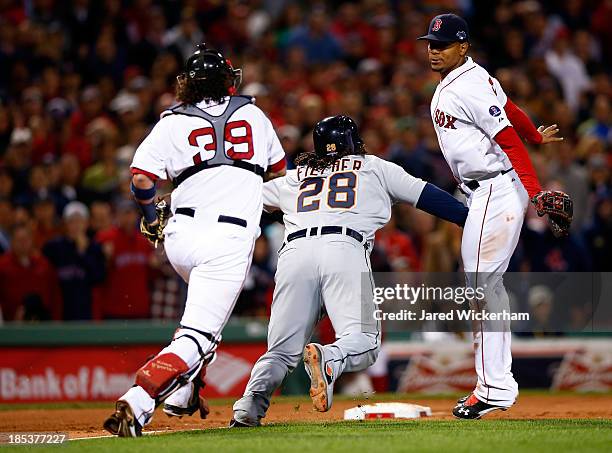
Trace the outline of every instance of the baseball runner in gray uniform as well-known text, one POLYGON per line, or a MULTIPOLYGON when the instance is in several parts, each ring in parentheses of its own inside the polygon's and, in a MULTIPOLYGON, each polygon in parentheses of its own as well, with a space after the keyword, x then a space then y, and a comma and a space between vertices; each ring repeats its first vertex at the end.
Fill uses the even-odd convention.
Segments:
POLYGON ((233 405, 234 417, 230 423, 232 427, 258 426, 269 406, 271 397, 288 373, 294 369, 302 357, 311 380, 310 394, 316 411, 325 412, 331 407, 334 383, 343 372, 364 370, 374 363, 379 351, 381 338, 380 325, 368 312, 374 311, 373 288, 369 258, 375 232, 389 221, 393 202, 406 202, 446 220, 463 226, 468 209, 447 193, 428 183, 407 173, 399 166, 366 153, 364 144, 352 119, 346 116, 335 116, 320 121, 313 130, 314 152, 302 154, 297 160, 298 168, 288 172, 287 176, 264 184, 264 207, 268 212, 282 210, 287 237, 280 251, 268 336, 268 350, 255 364, 243 397, 233 405), (332 344, 324 345, 308 342, 323 310, 330 318, 338 339, 332 344), (363 274, 370 277, 362 284, 363 274))

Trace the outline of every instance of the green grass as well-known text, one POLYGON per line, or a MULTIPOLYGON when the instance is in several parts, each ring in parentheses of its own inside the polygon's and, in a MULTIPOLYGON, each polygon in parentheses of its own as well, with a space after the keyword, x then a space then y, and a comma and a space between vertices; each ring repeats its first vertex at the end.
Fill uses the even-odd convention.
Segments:
MULTIPOLYGON (((380 421, 321 423, 278 424, 252 429, 231 429, 223 428, 148 436, 138 439, 126 439, 112 438, 71 441, 61 446, 41 447, 39 451, 51 449, 63 452, 136 452, 157 453, 201 451, 211 452, 268 453, 293 451, 325 453, 369 451, 402 452, 465 452, 484 451, 497 453, 508 452, 563 452, 567 451, 594 452, 608 451, 612 441, 612 420, 585 420, 575 419, 571 420, 542 420, 418 421, 380 421)), ((4 447, 1 451, 24 451, 24 447, 4 447)))
MULTIPOLYGON (((60 446, 37 446, 37 451, 129 452, 160 453, 202 451, 218 453, 233 452, 245 453, 258 452, 269 453, 295 451, 325 453, 350 452, 443 452, 550 452, 559 453, 568 451, 593 452, 612 451, 612 419, 486 420, 478 421, 444 420, 382 421, 273 424, 253 429, 230 429, 222 428, 148 435, 139 439, 108 438, 75 440, 60 446)), ((378 401, 449 398, 456 395, 378 394, 371 399, 378 401)), ((24 407, 46 409, 108 407, 110 403, 75 403, 32 404, 24 407)), ((305 402, 303 396, 275 397, 273 403, 305 402)), ((521 395, 577 395, 565 392, 532 391, 521 391, 521 395)), ((211 399, 212 406, 227 406, 233 404, 233 399, 211 399)), ((13 447, 1 445, 0 453, 11 451, 29 451, 29 447, 13 447)), ((25 408, 21 405, 0 405, 0 411, 25 408)), ((337 400, 363 401, 365 399, 338 396, 337 400)))

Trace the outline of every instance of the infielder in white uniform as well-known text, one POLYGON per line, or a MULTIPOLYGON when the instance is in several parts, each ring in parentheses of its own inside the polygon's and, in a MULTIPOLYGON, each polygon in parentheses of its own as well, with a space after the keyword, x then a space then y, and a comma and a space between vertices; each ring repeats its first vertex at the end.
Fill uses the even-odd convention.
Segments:
POLYGON ((234 417, 230 425, 234 427, 257 426, 265 415, 273 393, 302 357, 311 380, 310 393, 315 410, 323 412, 331 408, 334 383, 343 372, 364 370, 376 361, 380 345, 380 326, 374 317, 373 288, 369 258, 376 231, 390 220, 392 203, 404 202, 462 226, 467 215, 467 208, 447 193, 424 181, 408 174, 399 166, 365 153, 365 148, 354 121, 345 115, 321 120, 314 128, 314 152, 302 154, 297 160, 298 168, 264 185, 264 208, 268 211, 282 210, 286 232, 285 242, 280 251, 268 335, 268 350, 255 364, 243 397, 234 404, 234 417), (328 314, 338 339, 332 344, 322 345, 308 342, 323 310, 328 314))
POLYGON ((178 78, 177 99, 182 103, 162 113, 160 120, 137 149, 131 166, 133 175, 132 191, 143 213, 142 230, 151 240, 165 240, 165 251, 173 267, 188 284, 188 294, 184 314, 170 344, 138 370, 134 386, 116 402, 116 410, 103 425, 112 434, 128 437, 140 436, 143 426, 150 422, 155 407, 179 388, 192 397, 184 408, 167 405, 163 409, 170 415, 192 414, 200 407, 202 416, 206 416, 206 408, 199 394, 199 383, 206 366, 212 361, 224 327, 234 307, 250 265, 255 241, 258 235, 262 206, 263 176, 273 177, 285 174, 284 152, 269 120, 262 111, 253 104, 253 98, 234 96, 241 74, 219 53, 199 44, 197 51, 187 60, 185 73, 178 78), (170 209, 173 215, 164 231, 154 203, 155 183, 159 179, 171 179, 175 187, 172 193, 170 209))
MULTIPOLYGON (((543 208, 542 204, 561 202, 569 212, 571 222, 571 200, 563 193, 542 191, 528 154, 517 133, 532 143, 546 143, 563 139, 554 136, 558 131, 556 125, 536 129, 526 115, 508 99, 498 81, 489 75, 487 71, 467 57, 469 34, 466 22, 455 14, 442 14, 431 21, 428 34, 419 38, 427 41, 431 68, 442 76, 431 102, 431 114, 441 150, 462 190, 467 196, 469 212, 463 233, 461 253, 468 285, 486 287, 486 304, 474 308, 494 311, 509 310, 508 296, 504 288, 502 276, 517 244, 530 197, 540 214, 549 213, 554 232, 565 234, 567 225, 556 225, 556 211, 543 208)), ((476 387, 472 394, 459 400, 452 413, 459 418, 476 419, 496 409, 505 410, 516 402, 518 387, 511 371, 511 336, 509 323, 481 322, 474 326, 475 366, 478 378, 476 387)))

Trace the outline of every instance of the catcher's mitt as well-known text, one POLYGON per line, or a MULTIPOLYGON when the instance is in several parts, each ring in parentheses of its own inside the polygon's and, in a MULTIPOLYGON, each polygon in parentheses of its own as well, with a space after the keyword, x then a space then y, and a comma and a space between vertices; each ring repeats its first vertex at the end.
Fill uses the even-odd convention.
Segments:
POLYGON ((560 191, 541 191, 530 200, 535 206, 536 211, 539 216, 543 216, 544 214, 548 214, 549 223, 554 236, 560 238, 568 235, 573 215, 573 203, 569 195, 560 191))
POLYGON ((168 222, 170 215, 170 207, 163 198, 157 202, 155 206, 157 215, 157 221, 152 224, 148 224, 143 217, 140 223, 140 230, 147 240, 157 248, 157 245, 164 242, 164 238, 163 231, 168 222))

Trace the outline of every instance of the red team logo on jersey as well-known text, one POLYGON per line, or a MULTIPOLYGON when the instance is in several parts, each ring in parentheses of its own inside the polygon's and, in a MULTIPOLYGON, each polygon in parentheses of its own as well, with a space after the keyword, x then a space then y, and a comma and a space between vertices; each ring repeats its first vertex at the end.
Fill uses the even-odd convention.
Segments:
POLYGON ((457 119, 451 115, 447 114, 439 109, 436 109, 434 118, 434 122, 440 127, 451 129, 456 129, 454 124, 457 119))
POLYGON ((442 23, 442 20, 440 19, 436 19, 433 28, 432 26, 432 31, 439 31, 441 27, 442 23))

